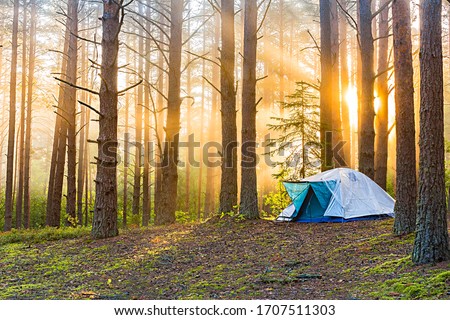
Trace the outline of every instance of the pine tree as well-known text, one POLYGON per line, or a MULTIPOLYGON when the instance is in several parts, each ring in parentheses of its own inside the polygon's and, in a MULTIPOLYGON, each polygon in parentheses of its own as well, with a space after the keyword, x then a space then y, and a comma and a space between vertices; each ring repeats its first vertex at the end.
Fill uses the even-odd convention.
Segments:
POLYGON ((422 0, 420 14, 420 129, 419 145, 420 149, 419 168, 419 187, 418 210, 415 241, 412 256, 414 262, 420 264, 444 261, 450 258, 449 239, 447 225, 446 194, 445 185, 445 149, 444 145, 443 88, 442 21, 441 17, 442 5, 442 0, 422 0))

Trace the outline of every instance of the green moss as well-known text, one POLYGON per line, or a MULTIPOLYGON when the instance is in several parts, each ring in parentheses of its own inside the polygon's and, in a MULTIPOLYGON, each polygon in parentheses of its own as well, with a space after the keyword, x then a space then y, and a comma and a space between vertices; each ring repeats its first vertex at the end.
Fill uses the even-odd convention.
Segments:
POLYGON ((445 271, 439 270, 430 275, 421 276, 416 272, 401 275, 397 278, 385 281, 375 286, 373 284, 369 285, 373 288, 378 288, 378 290, 370 293, 370 297, 385 299, 393 298, 400 299, 436 299, 444 297, 448 292, 450 277, 450 271, 445 271))
POLYGON ((372 275, 375 274, 387 274, 402 270, 407 267, 412 266, 413 264, 411 260, 411 256, 410 255, 399 259, 388 261, 385 262, 372 268, 368 269, 367 273, 372 275))

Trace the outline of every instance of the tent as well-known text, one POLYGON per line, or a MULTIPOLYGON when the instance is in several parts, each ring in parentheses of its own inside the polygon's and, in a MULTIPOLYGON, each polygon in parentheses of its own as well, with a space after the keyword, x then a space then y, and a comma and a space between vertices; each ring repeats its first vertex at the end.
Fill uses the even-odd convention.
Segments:
POLYGON ((395 200, 372 180, 362 173, 346 168, 339 168, 323 172, 296 182, 285 182, 283 183, 292 201, 292 203, 278 216, 277 221, 320 222, 347 222, 345 221, 376 219, 394 216, 394 208, 395 200))

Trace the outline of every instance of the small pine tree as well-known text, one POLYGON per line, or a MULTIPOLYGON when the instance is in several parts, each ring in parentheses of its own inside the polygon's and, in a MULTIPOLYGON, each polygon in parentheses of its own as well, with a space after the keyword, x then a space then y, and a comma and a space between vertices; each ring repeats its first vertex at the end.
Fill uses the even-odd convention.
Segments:
POLYGON ((275 175, 277 178, 287 180, 297 180, 320 170, 320 121, 319 88, 315 85, 302 81, 297 83, 296 91, 287 97, 286 101, 281 103, 288 116, 286 118, 276 117, 272 117, 277 123, 268 125, 270 129, 280 133, 279 137, 270 140, 269 147, 275 148, 269 152, 272 155, 278 155, 284 159, 276 164, 280 167, 280 172, 275 175))

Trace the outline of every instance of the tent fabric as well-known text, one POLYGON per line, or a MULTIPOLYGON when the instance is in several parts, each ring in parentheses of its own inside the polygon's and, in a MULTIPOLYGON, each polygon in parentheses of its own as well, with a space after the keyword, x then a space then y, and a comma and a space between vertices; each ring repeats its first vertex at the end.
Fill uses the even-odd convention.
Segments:
POLYGON ((394 208, 395 200, 373 181, 362 173, 346 168, 339 168, 317 174, 297 182, 285 182, 284 185, 293 203, 285 209, 276 220, 281 221, 322 222, 336 221, 336 218, 346 221, 362 219, 369 219, 384 217, 394 217, 394 208))

